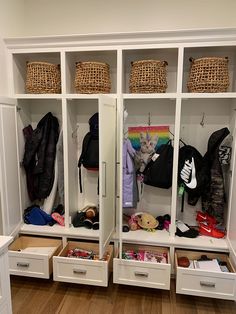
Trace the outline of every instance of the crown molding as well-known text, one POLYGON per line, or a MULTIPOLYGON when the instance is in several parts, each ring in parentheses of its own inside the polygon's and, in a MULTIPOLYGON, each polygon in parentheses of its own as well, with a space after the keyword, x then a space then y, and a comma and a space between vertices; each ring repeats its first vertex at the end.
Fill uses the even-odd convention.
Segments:
POLYGON ((208 41, 206 42, 225 41, 236 41, 236 28, 215 28, 213 29, 198 29, 178 30, 156 31, 138 32, 116 33, 83 34, 66 35, 46 36, 5 38, 4 41, 8 49, 38 48, 55 48, 59 47, 102 46, 108 45, 111 46, 127 44, 153 44, 151 43, 159 44, 163 44, 197 42, 208 41))

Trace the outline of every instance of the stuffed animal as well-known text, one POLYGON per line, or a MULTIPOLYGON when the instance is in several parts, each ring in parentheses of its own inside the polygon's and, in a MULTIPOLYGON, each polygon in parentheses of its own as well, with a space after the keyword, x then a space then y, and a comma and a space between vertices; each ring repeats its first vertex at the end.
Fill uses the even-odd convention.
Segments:
POLYGON ((154 230, 158 225, 159 224, 158 222, 151 214, 143 212, 140 212, 133 214, 129 220, 129 226, 131 231, 134 231, 141 228, 144 229, 148 231, 154 231, 154 230))
POLYGON ((139 224, 138 226, 138 221, 137 214, 133 214, 130 218, 128 222, 130 230, 133 231, 137 231, 135 230, 140 229, 139 224))
POLYGON ((138 153, 138 155, 140 159, 141 165, 139 171, 142 173, 144 170, 146 166, 151 159, 152 156, 155 151, 155 148, 157 144, 158 140, 158 136, 150 136, 148 132, 145 134, 141 132, 140 135, 140 150, 138 153))
POLYGON ((143 229, 144 229, 148 231, 152 231, 157 227, 159 223, 158 222, 151 214, 147 213, 142 213, 141 216, 138 216, 138 225, 143 229))

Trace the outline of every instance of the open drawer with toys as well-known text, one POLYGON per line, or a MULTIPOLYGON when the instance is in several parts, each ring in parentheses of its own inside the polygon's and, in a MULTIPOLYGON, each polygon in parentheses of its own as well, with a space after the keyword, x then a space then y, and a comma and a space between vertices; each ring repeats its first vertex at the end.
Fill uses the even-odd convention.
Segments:
POLYGON ((136 245, 127 244, 123 244, 122 249, 122 256, 119 258, 114 258, 113 265, 113 282, 121 284, 132 285, 145 287, 165 289, 167 290, 170 289, 170 278, 171 270, 169 250, 168 248, 152 246, 136 245))
POLYGON ((58 256, 53 259, 53 272, 55 281, 68 282, 100 286, 107 286, 108 284, 109 276, 112 270, 113 246, 109 245, 102 259, 99 259, 99 247, 98 243, 93 243, 73 241, 69 241, 66 245, 61 251, 58 256))

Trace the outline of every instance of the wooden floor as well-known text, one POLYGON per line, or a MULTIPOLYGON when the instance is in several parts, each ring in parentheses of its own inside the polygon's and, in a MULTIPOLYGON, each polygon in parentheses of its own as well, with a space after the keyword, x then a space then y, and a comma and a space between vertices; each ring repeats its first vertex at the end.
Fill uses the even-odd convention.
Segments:
POLYGON ((24 277, 11 276, 11 285, 13 309, 13 314, 53 314, 57 313, 64 314, 90 314, 94 313, 99 314, 191 314, 225 314, 232 313, 236 314, 236 302, 205 298, 180 295, 175 295, 175 281, 171 282, 171 291, 160 290, 145 288, 120 285, 113 284, 111 279, 108 288, 53 282, 53 280, 35 279, 24 277))

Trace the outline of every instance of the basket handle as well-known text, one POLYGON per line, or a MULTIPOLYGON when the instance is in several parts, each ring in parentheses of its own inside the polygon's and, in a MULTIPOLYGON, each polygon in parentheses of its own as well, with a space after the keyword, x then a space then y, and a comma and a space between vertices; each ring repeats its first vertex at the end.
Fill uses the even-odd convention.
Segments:
POLYGON ((229 58, 227 57, 225 57, 226 61, 229 62, 229 58))
POLYGON ((81 65, 82 62, 80 61, 75 63, 77 65, 75 66, 80 65, 81 65))
POLYGON ((192 57, 190 57, 189 60, 191 63, 194 63, 195 59, 192 57))

